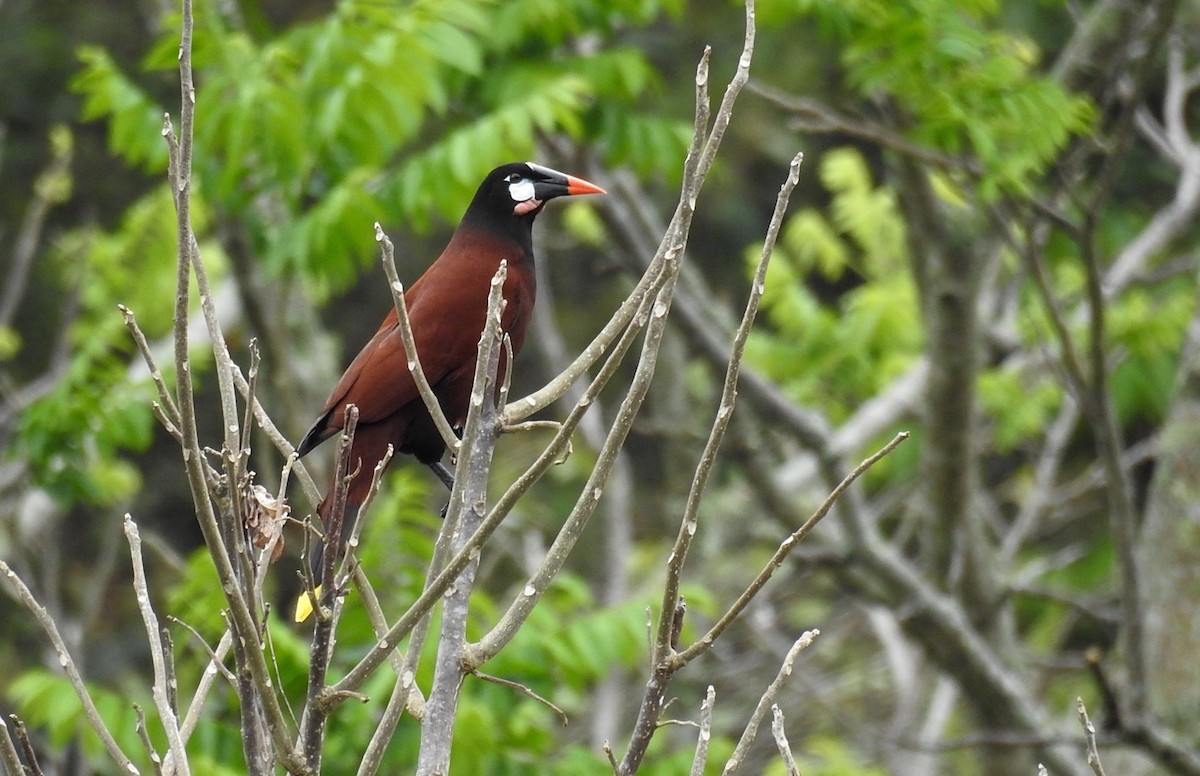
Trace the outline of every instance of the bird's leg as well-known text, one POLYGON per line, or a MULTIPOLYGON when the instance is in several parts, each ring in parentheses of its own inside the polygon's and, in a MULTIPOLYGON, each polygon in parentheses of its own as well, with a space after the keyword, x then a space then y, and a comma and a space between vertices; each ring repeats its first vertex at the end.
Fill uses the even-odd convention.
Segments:
MULTIPOLYGON (((454 475, 441 461, 433 461, 426 465, 436 474, 440 481, 444 484, 448 491, 453 491, 454 475)), ((448 501, 439 511, 440 516, 444 521, 450 505, 448 501)))
POLYGON ((452 491, 455 478, 453 473, 440 461, 435 461, 427 464, 445 486, 448 491, 452 491))

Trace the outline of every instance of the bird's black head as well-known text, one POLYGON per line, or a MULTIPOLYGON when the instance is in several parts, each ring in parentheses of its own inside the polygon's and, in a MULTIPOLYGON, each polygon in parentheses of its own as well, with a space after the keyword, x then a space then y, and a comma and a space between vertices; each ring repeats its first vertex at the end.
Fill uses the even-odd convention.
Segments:
POLYGON ((522 222, 530 224, 548 200, 562 196, 586 194, 604 194, 605 190, 586 181, 531 162, 514 162, 497 167, 484 178, 463 220, 486 219, 498 224, 509 222, 522 222))

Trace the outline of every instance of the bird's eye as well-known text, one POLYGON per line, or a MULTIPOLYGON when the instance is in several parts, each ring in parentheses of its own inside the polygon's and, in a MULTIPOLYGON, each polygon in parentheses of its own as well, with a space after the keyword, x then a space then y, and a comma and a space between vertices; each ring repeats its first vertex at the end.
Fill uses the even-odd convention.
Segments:
POLYGON ((509 183, 514 183, 518 182, 521 178, 520 174, 514 172, 508 175, 504 180, 509 183))

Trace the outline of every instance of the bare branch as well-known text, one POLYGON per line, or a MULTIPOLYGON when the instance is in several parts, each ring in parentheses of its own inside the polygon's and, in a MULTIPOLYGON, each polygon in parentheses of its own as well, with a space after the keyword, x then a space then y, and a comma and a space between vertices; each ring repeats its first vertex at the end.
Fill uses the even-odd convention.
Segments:
POLYGON ((469 673, 485 681, 518 691, 550 709, 557 715, 564 726, 570 722, 564 710, 529 687, 520 683, 474 670, 469 673))
POLYGON ((401 336, 407 360, 407 366, 427 410, 448 450, 455 454, 459 449, 460 443, 426 377, 420 363, 420 357, 417 350, 404 295, 403 285, 399 279, 395 264, 393 243, 377 221, 374 226, 376 241, 381 244, 382 261, 397 314, 397 328, 401 336))
MULTIPOLYGON (((652 375, 658 345, 665 327, 665 319, 680 271, 680 256, 685 248, 697 197, 728 125, 737 96, 748 78, 755 40, 755 13, 753 0, 745 0, 745 38, 737 69, 727 88, 711 130, 707 132, 708 114, 708 49, 696 69, 696 107, 692 144, 685 162, 680 200, 656 255, 670 256, 671 279, 659 293, 634 382, 619 412, 613 430, 617 431, 629 409, 636 409, 641 400, 634 395, 645 366, 649 366, 647 378, 652 375)), ((623 776, 630 776, 637 771, 657 727, 657 721, 666 701, 666 693, 672 671, 663 661, 655 659, 626 753, 617 770, 623 776)), ((667 619, 667 612, 660 612, 660 618, 667 619)))
MULTIPOLYGON (((623 439, 631 426, 633 414, 626 412, 624 424, 613 426, 601 447, 601 456, 593 473, 542 562, 497 624, 474 646, 467 648, 467 659, 470 666, 477 667, 491 658, 513 638, 540 598, 541 593, 562 567, 593 511, 603 490, 603 482, 617 459, 615 452, 620 446, 614 439, 618 435, 623 439), (602 453, 609 444, 607 455, 602 453)), ((560 456, 569 443, 570 436, 602 388, 616 372, 624 356, 649 316, 648 308, 633 321, 611 353, 605 364, 563 422, 555 437, 538 458, 513 484, 497 502, 479 530, 490 530, 513 508, 517 501, 560 456)), ((646 308, 650 307, 650 299, 646 299, 646 308)))
POLYGON ((703 776, 707 761, 708 749, 711 738, 712 715, 715 702, 715 688, 710 684, 707 689, 705 699, 701 705, 699 728, 697 739, 697 744, 689 776, 703 776))
POLYGON ((27 728, 23 721, 15 715, 9 716, 13 722, 16 729, 16 734, 21 746, 23 754, 26 760, 29 776, 44 776, 43 771, 38 761, 35 748, 31 739, 27 728))
MULTIPOLYGON (((307 767, 314 773, 320 770, 329 707, 319 701, 326 690, 326 677, 333 654, 334 636, 343 601, 335 571, 342 549, 341 544, 350 482, 359 473, 351 470, 350 458, 359 417, 358 406, 349 403, 345 409, 342 435, 339 441, 334 474, 334 498, 328 514, 324 516, 325 547, 318 579, 313 581, 321 590, 320 597, 313 589, 307 589, 304 594, 309 596, 316 619, 310 650, 309 672, 305 707, 300 727, 298 746, 303 752, 307 767), (322 599, 330 601, 328 607, 322 599)), ((351 520, 360 515, 351 515, 351 520)))
POLYGON ((1105 772, 1099 758, 1096 741, 1095 729, 1088 716, 1082 698, 1077 697, 1076 702, 1077 715, 1084 733, 1087 750, 1087 761, 1095 776, 1105 776, 1105 772))
POLYGON ((705 635, 684 650, 671 656, 668 662, 676 669, 680 668, 710 648, 715 641, 749 604, 795 547, 804 540, 816 525, 829 511, 837 500, 855 480, 909 437, 909 432, 900 432, 893 439, 877 452, 863 461, 841 481, 803 525, 782 542, 763 569, 747 588, 705 635))
POLYGON ((171 701, 171 694, 168 684, 168 672, 158 619, 152 605, 142 557, 140 534, 131 516, 127 513, 124 518, 124 532, 130 547, 133 570, 133 587, 145 627, 150 648, 154 677, 152 692, 159 719, 166 732, 169 750, 173 760, 174 772, 185 775, 191 773, 183 740, 180 734, 179 719, 171 701))
POLYGON ((157 364, 148 342, 137 321, 133 311, 123 304, 119 304, 118 309, 122 314, 124 322, 145 362, 158 392, 160 404, 159 408, 164 414, 164 425, 178 427, 180 423, 180 415, 174 399, 166 384, 162 373, 157 364))
POLYGON ((25 584, 6 562, 0 560, 0 572, 6 579, 16 597, 33 615, 49 639, 57 655, 59 664, 68 677, 83 707, 85 719, 99 738, 110 758, 126 773, 136 774, 138 769, 117 743, 107 728, 53 619, 49 612, 39 603, 25 584))
POLYGON ((155 749, 148 732, 145 713, 141 705, 135 703, 133 706, 137 718, 136 731, 156 774, 162 774, 163 770, 162 759, 155 749))
MULTIPOLYGON (((501 325, 501 312, 504 304, 503 287, 508 271, 507 261, 502 260, 491 282, 484 328, 481 332, 469 405, 445 529, 454 551, 461 552, 471 535, 477 532, 486 515, 487 486, 495 445, 501 426, 501 412, 497 404, 497 375, 504 334, 501 325)), ((476 551, 447 593, 443 606, 441 629, 432 687, 427 701, 416 773, 420 775, 449 773, 454 724, 465 668, 463 658, 466 645, 466 630, 470 599, 479 557, 476 551)))
POLYGON ((722 772, 723 776, 728 776, 736 771, 741 765, 750 746, 756 737, 758 728, 786 679, 791 675, 795 659, 802 650, 809 646, 819 633, 816 629, 802 633, 786 654, 778 672, 761 697, 740 739, 722 772))
POLYGON ((734 338, 718 408, 706 442, 697 465, 674 546, 669 556, 666 581, 653 662, 658 662, 666 658, 673 646, 669 637, 671 624, 667 614, 676 610, 682 573, 697 526, 698 513, 717 454, 734 411, 741 363, 745 348, 765 287, 766 274, 792 191, 798 182, 803 153, 793 158, 786 178, 780 189, 773 214, 769 224, 743 316, 734 338))
MULTIPOLYGON (((255 421, 268 438, 285 457, 295 459, 295 448, 279 430, 257 399, 251 395, 249 384, 238 366, 232 365, 234 381, 243 398, 253 407, 255 421)), ((322 500, 321 492, 302 461, 296 460, 292 463, 292 469, 297 473, 306 496, 314 507, 322 500)))
POLYGON ((3 763, 6 770, 10 776, 22 776, 22 774, 30 773, 22 763, 14 744, 9 731, 7 722, 0 715, 0 763, 3 763))
MULTIPOLYGON (((182 453, 198 522, 215 565, 237 634, 234 644, 236 655, 245 661, 256 697, 241 696, 246 763, 252 768, 273 757, 257 748, 265 742, 248 732, 266 727, 276 748, 275 756, 291 770, 303 768, 299 758, 291 751, 287 721, 282 714, 261 646, 256 620, 244 595, 224 536, 227 530, 235 538, 241 534, 241 526, 221 526, 209 496, 198 435, 190 367, 188 324, 190 273, 195 271, 202 309, 210 333, 220 389, 226 454, 233 456, 238 449, 238 419, 232 385, 232 365, 215 312, 205 270, 191 225, 191 169, 196 96, 191 63, 193 27, 192 0, 183 0, 179 57, 181 93, 180 132, 176 137, 169 116, 164 117, 163 134, 168 146, 168 177, 176 207, 177 261, 175 305, 173 324, 177 398, 183 442, 182 453), (267 721, 250 720, 261 710, 267 721)), ((238 478, 231 478, 231 484, 236 486, 238 478)))
POLYGON ((773 715, 772 728, 773 737, 783 759, 788 776, 800 776, 800 772, 796 763, 786 736, 784 721, 784 716, 777 704, 772 704, 771 710, 773 715))

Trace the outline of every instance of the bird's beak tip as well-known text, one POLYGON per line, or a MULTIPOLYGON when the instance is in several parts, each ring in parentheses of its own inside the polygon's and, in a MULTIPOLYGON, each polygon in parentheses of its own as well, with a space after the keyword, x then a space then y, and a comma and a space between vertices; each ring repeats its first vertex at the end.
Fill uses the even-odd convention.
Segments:
POLYGON ((606 190, 594 184, 582 179, 571 176, 566 176, 567 180, 567 194, 572 195, 599 194, 607 194, 606 190))

